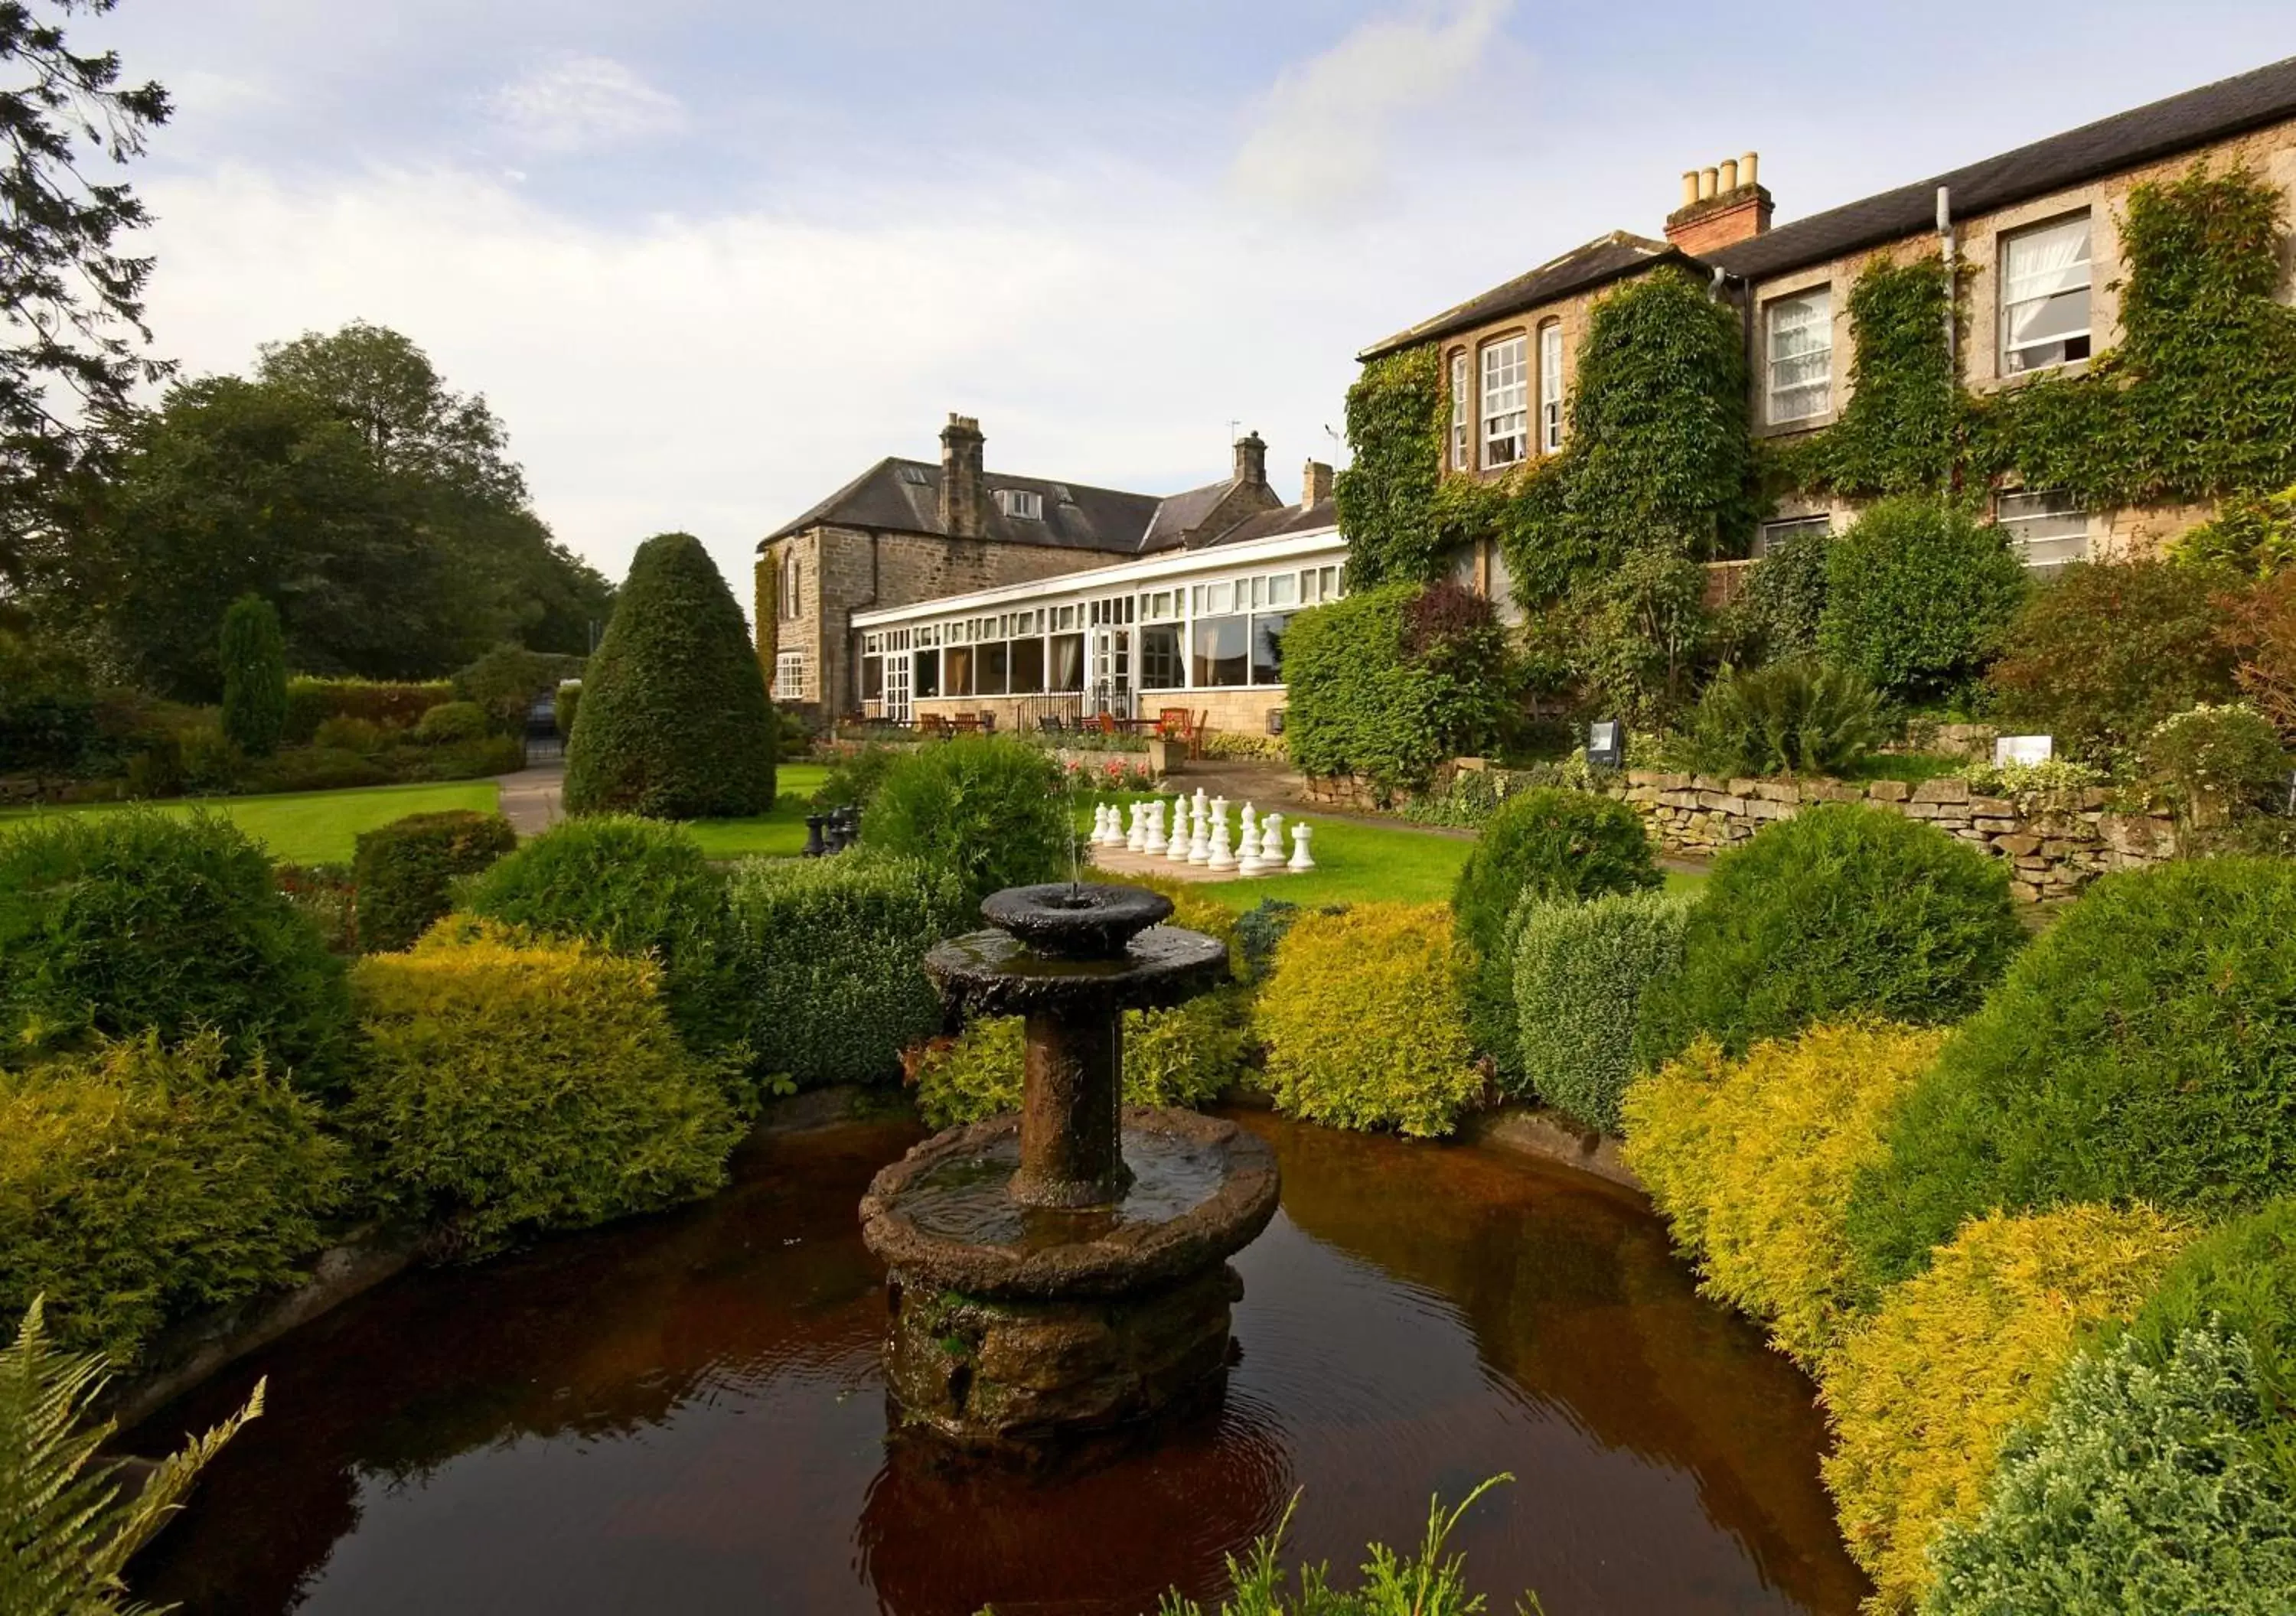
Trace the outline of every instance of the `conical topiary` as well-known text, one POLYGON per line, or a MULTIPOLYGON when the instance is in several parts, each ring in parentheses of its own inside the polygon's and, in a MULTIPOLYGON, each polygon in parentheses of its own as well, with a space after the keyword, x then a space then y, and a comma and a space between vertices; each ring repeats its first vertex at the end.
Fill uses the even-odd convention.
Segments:
POLYGON ((625 812, 664 819, 742 817, 765 812, 775 800, 775 723, 740 608, 701 543, 689 534, 658 535, 639 547, 600 644, 585 669, 583 692, 569 741, 563 801, 568 812, 625 812))

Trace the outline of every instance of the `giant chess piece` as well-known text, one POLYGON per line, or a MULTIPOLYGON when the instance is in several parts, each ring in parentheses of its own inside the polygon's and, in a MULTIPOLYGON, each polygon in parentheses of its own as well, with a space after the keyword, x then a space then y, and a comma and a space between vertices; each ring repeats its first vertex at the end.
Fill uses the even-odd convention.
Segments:
POLYGON ((1294 853, 1287 866, 1289 872, 1298 873, 1314 869, 1316 866, 1308 851, 1310 827, 1304 823, 1293 826, 1291 832, 1294 845, 1294 853))
POLYGON ((1252 804, 1247 803, 1242 810, 1241 836, 1236 867, 1238 876, 1247 877, 1256 876, 1263 872, 1266 867, 1259 852, 1259 829, 1252 804))
POLYGON ((1190 864, 1208 864, 1210 853, 1210 813, 1201 789, 1193 801, 1193 822, 1187 860, 1190 864))
POLYGON ((1185 863, 1188 861, 1191 846, 1189 828, 1189 804, 1185 798, 1176 798, 1172 804, 1173 827, 1164 851, 1168 861, 1177 863, 1185 863))
POLYGON ((1284 817, 1280 812, 1271 812, 1263 822, 1260 858, 1265 869, 1271 872, 1280 872, 1284 869, 1286 858, 1283 832, 1284 817))
POLYGON ((1143 850, 1144 843, 1146 804, 1136 802, 1128 805, 1128 826, 1123 845, 1128 852, 1137 853, 1143 850))
POLYGON ((1229 837, 1226 816, 1224 807, 1215 814, 1207 864, 1208 869, 1218 871, 1233 871, 1237 866, 1229 837))

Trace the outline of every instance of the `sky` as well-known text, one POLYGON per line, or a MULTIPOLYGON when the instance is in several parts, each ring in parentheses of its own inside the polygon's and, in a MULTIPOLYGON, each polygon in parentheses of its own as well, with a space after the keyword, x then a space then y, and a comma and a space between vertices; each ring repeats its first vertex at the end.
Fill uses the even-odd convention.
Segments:
POLYGON ((131 80, 160 79, 178 108, 127 175, 156 216, 149 315, 157 350, 192 375, 247 370, 259 344, 367 318, 414 339, 457 389, 483 393, 506 425, 541 513, 562 539, 617 579, 644 537, 675 529, 701 535, 744 600, 755 542, 890 453, 931 459, 950 411, 981 420, 989 469, 1162 494, 1225 477, 1234 435, 1256 428, 1287 498, 1307 458, 1343 461, 1342 403, 1360 347, 1613 228, 1658 235, 1686 169, 1758 149, 1781 223, 2296 53, 2289 3, 2098 1, 2030 30, 1995 5, 1540 4, 1534 0, 1143 0, 1143 4, 817 0, 121 0, 117 12, 73 23, 72 42, 119 49, 131 80))

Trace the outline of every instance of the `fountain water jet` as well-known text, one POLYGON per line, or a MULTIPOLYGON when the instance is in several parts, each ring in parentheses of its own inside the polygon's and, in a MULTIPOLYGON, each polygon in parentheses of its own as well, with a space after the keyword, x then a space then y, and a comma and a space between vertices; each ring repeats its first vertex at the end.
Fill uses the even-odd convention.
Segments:
POLYGON ((861 1205, 865 1241, 890 1269, 887 1381, 905 1418, 968 1447, 1025 1448, 1143 1420, 1214 1384, 1228 1357, 1229 1312, 1242 1285, 1226 1260, 1257 1236, 1275 1212, 1279 1186, 1272 1152, 1234 1124, 1188 1111, 1122 1106, 1122 1011, 1181 1003, 1228 978, 1226 949, 1217 939, 1163 925, 1170 901, 1142 889, 1070 882, 998 892, 982 905, 994 927, 939 944, 925 962, 952 1017, 1020 1014, 1025 1020, 1024 1097, 1021 1114, 942 1132, 877 1175, 861 1205))

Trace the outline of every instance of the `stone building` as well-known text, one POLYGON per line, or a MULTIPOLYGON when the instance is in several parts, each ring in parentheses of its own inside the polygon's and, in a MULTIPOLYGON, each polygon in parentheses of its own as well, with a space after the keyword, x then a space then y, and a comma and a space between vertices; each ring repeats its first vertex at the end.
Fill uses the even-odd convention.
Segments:
MULTIPOLYGON (((1848 293, 1870 260, 1943 254, 1967 276, 1956 357, 1964 387, 1981 394, 2051 374, 2078 374, 2120 339, 2116 286, 2126 274, 2119 235, 2132 188, 2204 165, 2248 167, 2281 190, 2296 216, 2296 59, 2287 60, 1779 226, 1754 152, 1683 174, 1680 205, 1666 218, 1663 240, 1619 232, 1588 243, 1362 350, 1365 362, 1427 343, 1439 344, 1451 406, 1446 473, 1491 478, 1562 446, 1578 347, 1594 302, 1624 281, 1670 263, 1702 278, 1742 313, 1751 362, 1751 421, 1762 437, 1792 438, 1832 424, 1850 396, 1853 362, 1848 293)), ((2087 510, 2056 490, 2005 487, 1992 494, 1995 518, 2018 535, 2031 565, 2151 551, 2208 513, 2190 507, 2087 510)), ((1757 535, 1755 553, 1795 535, 1836 525, 1847 512, 1833 501, 1784 502, 1757 535)), ((1488 544, 1460 560, 1460 570, 1499 600, 1507 598, 1504 563, 1488 544)), ((2289 298, 2292 265, 2284 265, 2280 297, 2289 298)))
POLYGON ((1050 578, 1132 558, 1213 544, 1284 502, 1267 481, 1265 445, 1255 432, 1237 440, 1229 477, 1166 497, 988 470, 979 421, 952 413, 941 434, 939 463, 889 457, 761 541, 756 605, 762 641, 772 647, 775 702, 822 722, 864 709, 854 616, 1050 578))

